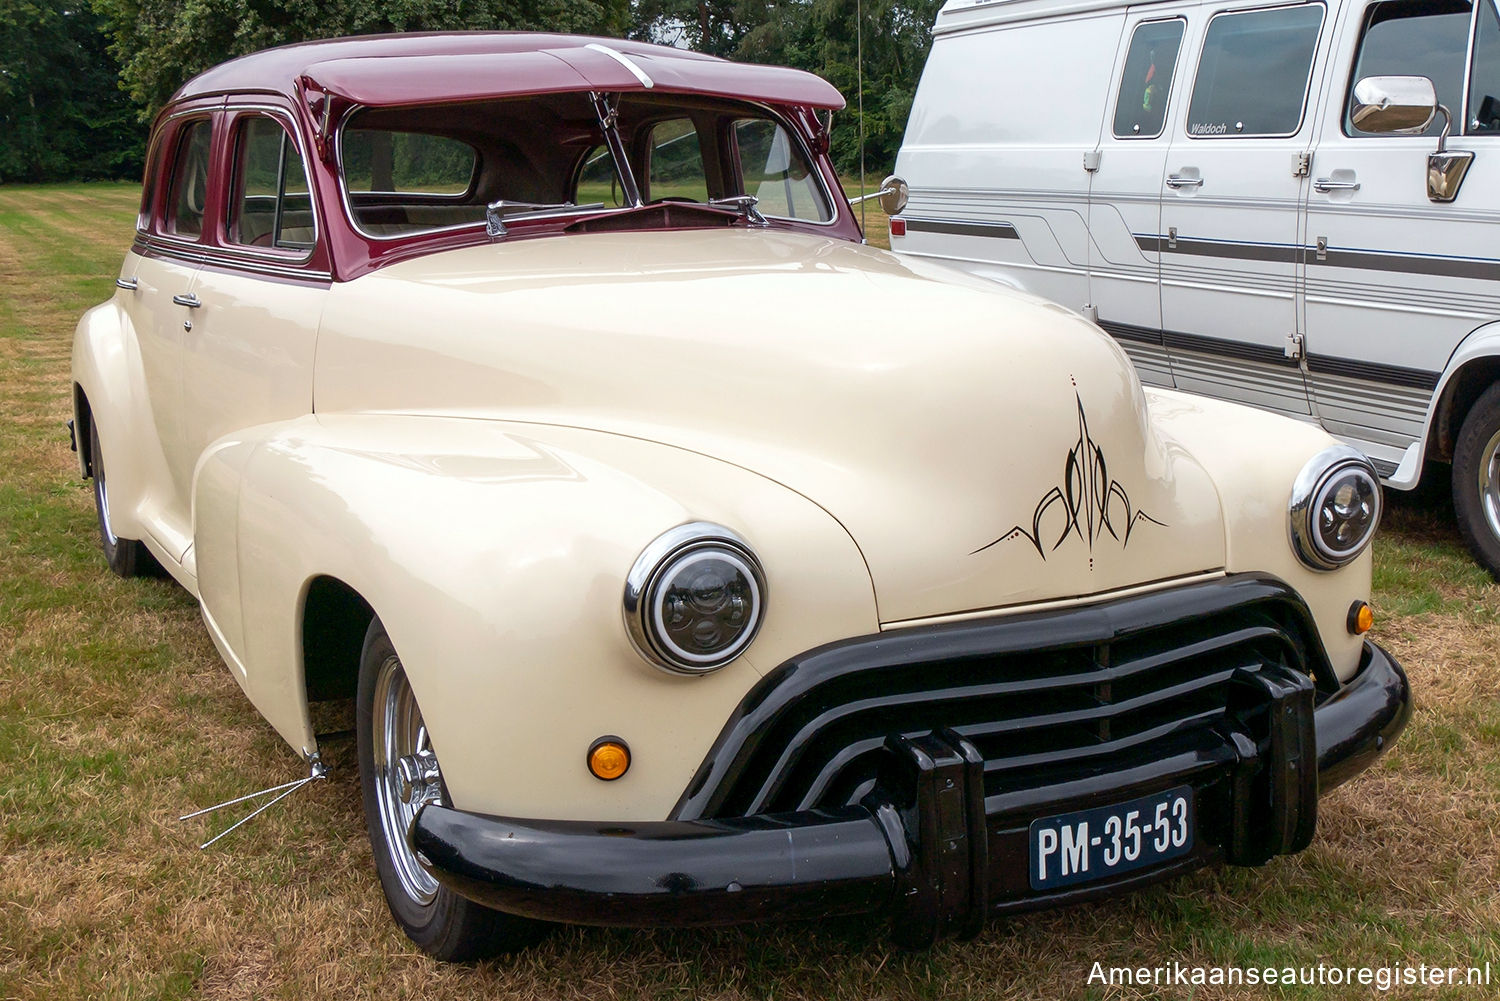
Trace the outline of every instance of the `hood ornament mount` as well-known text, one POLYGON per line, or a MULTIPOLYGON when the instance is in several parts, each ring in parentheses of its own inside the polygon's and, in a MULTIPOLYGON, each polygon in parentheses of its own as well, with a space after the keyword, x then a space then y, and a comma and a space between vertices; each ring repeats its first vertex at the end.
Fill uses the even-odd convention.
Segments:
MULTIPOLYGON (((1086 413, 1074 379, 1078 423, 1078 437, 1066 456, 1061 484, 1048 490, 1035 507, 1029 529, 1019 523, 988 543, 969 554, 978 555, 1004 542, 1018 538, 1026 539, 1045 562, 1048 552, 1056 550, 1073 535, 1083 540, 1092 554, 1095 544, 1107 535, 1125 547, 1137 525, 1144 521, 1162 527, 1167 527, 1164 523, 1135 508, 1119 481, 1110 478, 1103 449, 1089 434, 1086 413), (1042 520, 1060 504, 1064 522, 1061 531, 1049 547, 1044 544, 1042 520)), ((1088 565, 1093 569, 1094 561, 1091 554, 1088 565)))

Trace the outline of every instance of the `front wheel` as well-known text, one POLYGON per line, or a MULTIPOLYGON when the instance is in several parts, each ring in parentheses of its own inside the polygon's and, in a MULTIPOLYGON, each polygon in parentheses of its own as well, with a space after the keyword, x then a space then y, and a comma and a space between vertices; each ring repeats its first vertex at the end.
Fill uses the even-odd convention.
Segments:
POLYGON ((1454 505, 1459 527, 1474 556, 1496 579, 1500 581, 1500 383, 1482 393, 1465 418, 1455 447, 1452 474, 1454 505))
POLYGON ((440 768, 419 707, 400 660, 379 619, 372 621, 364 641, 358 682, 356 728, 364 811, 378 875, 391 913, 406 934, 427 953, 440 960, 463 961, 520 949, 535 942, 541 928, 536 922, 497 912, 463 898, 438 882, 410 849, 405 834, 422 804, 446 800, 440 768))

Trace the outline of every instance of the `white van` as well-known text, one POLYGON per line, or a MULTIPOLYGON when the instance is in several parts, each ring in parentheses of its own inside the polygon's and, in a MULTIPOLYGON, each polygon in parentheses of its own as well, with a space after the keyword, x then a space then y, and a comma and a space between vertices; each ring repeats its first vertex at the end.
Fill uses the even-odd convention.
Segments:
POLYGON ((1248 4, 1243 0, 1128 4, 1112 0, 949 0, 940 15, 895 172, 909 187, 909 200, 892 221, 892 246, 899 253, 940 258, 985 277, 1043 295, 1097 320, 1130 354, 1144 382, 1244 402, 1320 424, 1367 453, 1393 488, 1414 488, 1428 459, 1451 462, 1458 519, 1475 555, 1500 578, 1500 204, 1500 19, 1495 0, 1337 0, 1248 4))

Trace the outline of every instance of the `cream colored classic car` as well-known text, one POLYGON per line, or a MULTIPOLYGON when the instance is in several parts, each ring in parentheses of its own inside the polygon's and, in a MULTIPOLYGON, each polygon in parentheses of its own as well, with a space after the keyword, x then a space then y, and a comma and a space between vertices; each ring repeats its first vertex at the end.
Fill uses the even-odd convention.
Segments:
POLYGON ((317 761, 311 702, 354 698, 365 808, 378 874, 396 920, 421 947, 446 959, 519 946, 544 922, 691 926, 856 911, 886 915, 909 946, 976 931, 988 915, 1116 892, 1213 862, 1258 865, 1313 838, 1319 794, 1368 766, 1405 725, 1410 693, 1399 666, 1365 636, 1380 488, 1366 460, 1315 428, 1228 404, 1142 388, 1122 350, 1076 313, 948 270, 865 247, 831 165, 826 117, 843 99, 818 77, 646 45, 560 36, 473 34, 349 39, 280 48, 230 62, 187 83, 155 122, 137 236, 110 299, 80 322, 73 353, 76 437, 111 569, 129 576, 157 562, 196 596, 214 642, 251 701, 300 756, 317 761))

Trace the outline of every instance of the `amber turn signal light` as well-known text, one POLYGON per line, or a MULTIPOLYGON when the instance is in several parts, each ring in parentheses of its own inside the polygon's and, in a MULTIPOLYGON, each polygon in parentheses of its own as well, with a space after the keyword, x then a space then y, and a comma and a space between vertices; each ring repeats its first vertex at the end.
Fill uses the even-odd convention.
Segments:
POLYGON ((1374 626, 1374 615, 1372 607, 1364 601, 1355 601, 1350 608, 1347 621, 1347 627, 1350 633, 1356 635, 1361 635, 1367 632, 1374 626))
POLYGON ((628 746, 621 738, 613 736, 603 736, 594 741, 587 754, 587 762, 589 770, 596 778, 606 781, 612 781, 624 775, 631 763, 631 755, 628 746))

